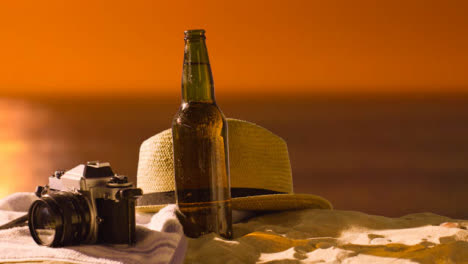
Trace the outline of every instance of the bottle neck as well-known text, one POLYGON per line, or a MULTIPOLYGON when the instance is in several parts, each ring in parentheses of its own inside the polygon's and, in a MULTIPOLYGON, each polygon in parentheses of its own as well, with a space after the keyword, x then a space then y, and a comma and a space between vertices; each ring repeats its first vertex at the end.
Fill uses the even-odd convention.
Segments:
POLYGON ((183 102, 198 102, 215 103, 213 80, 204 35, 195 35, 197 36, 186 35, 185 42, 185 47, 182 80, 182 98, 183 102))

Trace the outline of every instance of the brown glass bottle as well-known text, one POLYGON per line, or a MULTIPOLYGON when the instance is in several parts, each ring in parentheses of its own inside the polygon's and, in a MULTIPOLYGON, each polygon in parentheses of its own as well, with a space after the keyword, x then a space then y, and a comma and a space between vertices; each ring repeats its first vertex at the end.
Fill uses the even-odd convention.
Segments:
POLYGON ((181 214, 179 218, 183 225, 185 234, 190 237, 198 237, 206 233, 214 232, 226 238, 232 238, 232 219, 230 190, 227 127, 226 119, 215 102, 213 80, 205 40, 204 30, 187 30, 185 34, 185 48, 182 81, 182 103, 178 112, 175 116, 172 124, 176 194, 176 198, 181 214))

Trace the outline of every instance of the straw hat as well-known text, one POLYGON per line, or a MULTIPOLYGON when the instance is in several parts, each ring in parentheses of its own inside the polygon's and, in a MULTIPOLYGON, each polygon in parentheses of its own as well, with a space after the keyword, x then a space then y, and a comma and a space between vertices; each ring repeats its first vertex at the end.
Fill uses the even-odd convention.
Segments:
MULTIPOLYGON (((233 210, 262 211, 304 209, 309 208, 332 209, 331 203, 322 197, 309 194, 294 194, 290 164, 286 142, 281 138, 264 128, 249 122, 228 118, 228 136, 232 206, 233 210)), ((168 204, 175 203, 172 137, 171 129, 168 129, 146 140, 141 144, 137 176, 137 186, 143 190, 144 196, 138 200, 137 212, 155 212, 168 204)))

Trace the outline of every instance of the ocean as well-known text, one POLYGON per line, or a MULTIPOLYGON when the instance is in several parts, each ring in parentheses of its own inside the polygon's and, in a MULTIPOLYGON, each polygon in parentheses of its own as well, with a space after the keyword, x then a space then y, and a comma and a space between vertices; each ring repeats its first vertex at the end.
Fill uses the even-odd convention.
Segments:
MULTIPOLYGON (((468 97, 463 95, 422 95, 391 95, 320 95, 269 97, 255 96, 251 97, 219 96, 218 104, 226 116, 251 121, 272 131, 286 140, 291 160, 295 192, 320 195, 330 200, 336 209, 353 210, 388 216, 399 216, 411 213, 430 212, 456 218, 468 219, 468 97)), ((143 140, 171 126, 171 121, 181 101, 176 97, 123 98, 90 97, 38 98, 0 97, 0 199, 13 192, 34 191, 36 186, 46 184, 48 176, 56 170, 65 170, 90 160, 109 161, 114 169, 134 181, 137 169, 139 146, 143 140)))

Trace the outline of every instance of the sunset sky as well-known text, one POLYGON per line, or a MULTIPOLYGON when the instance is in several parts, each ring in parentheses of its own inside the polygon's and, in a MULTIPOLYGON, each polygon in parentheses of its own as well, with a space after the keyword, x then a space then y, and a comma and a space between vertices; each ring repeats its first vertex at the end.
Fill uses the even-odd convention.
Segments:
POLYGON ((468 1, 434 1, 430 0, 394 1, 271 1, 90 1, 1 1, 0 9, 0 95, 113 93, 118 94, 179 94, 183 52, 183 30, 203 27, 207 32, 207 41, 217 93, 239 93, 363 92, 468 91, 468 1))

